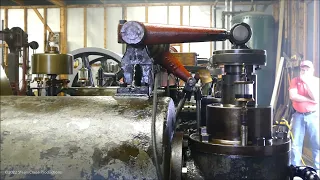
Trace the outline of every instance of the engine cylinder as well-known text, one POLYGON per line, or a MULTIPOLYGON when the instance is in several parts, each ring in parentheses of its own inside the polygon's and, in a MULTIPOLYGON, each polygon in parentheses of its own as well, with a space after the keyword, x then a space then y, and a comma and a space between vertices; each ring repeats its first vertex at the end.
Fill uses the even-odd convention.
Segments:
MULTIPOLYGON (((156 171, 152 161, 151 124, 152 102, 143 98, 114 98, 110 96, 104 97, 69 97, 65 96, 59 97, 29 97, 1 96, 1 179, 128 179, 156 179, 156 171), (18 174, 10 172, 27 172, 18 174)), ((159 159, 165 175, 167 171, 164 165, 168 163, 170 154, 169 145, 171 141, 175 116, 174 102, 169 98, 160 98, 157 107, 156 134, 159 159)))

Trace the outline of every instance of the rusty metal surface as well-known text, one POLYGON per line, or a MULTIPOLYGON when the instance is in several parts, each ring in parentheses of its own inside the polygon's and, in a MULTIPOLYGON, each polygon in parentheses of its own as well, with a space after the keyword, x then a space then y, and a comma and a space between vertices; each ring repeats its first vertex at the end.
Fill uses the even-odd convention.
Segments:
POLYGON ((1 66, 0 69, 0 95, 2 96, 13 95, 12 89, 11 88, 10 83, 2 66, 0 65, 1 66))
MULTIPOLYGON (((152 162, 151 143, 151 112, 152 104, 150 100, 143 98, 137 98, 89 97, 31 97, 1 96, 1 179, 100 179, 156 179, 155 167, 152 162), (11 172, 17 172, 14 176, 11 172)), ((161 163, 165 162, 168 158, 168 148, 167 144, 171 141, 175 114, 174 104, 170 98, 159 98, 156 127, 159 159, 161 163)))
POLYGON ((192 77, 190 73, 184 66, 178 57, 173 54, 175 53, 165 52, 164 52, 162 56, 159 58, 155 59, 155 62, 159 64, 163 67, 170 73, 174 74, 175 76, 179 78, 185 82, 191 77, 192 77))
POLYGON ((226 40, 228 36, 228 32, 223 29, 219 29, 204 27, 181 26, 158 24, 153 24, 143 23, 135 21, 129 21, 125 23, 118 25, 118 42, 122 43, 133 44, 143 44, 147 45, 156 44, 170 44, 177 43, 194 42, 217 41, 222 41, 226 40))
POLYGON ((197 54, 195 53, 181 53, 175 52, 170 54, 175 57, 185 66, 197 66, 197 54))

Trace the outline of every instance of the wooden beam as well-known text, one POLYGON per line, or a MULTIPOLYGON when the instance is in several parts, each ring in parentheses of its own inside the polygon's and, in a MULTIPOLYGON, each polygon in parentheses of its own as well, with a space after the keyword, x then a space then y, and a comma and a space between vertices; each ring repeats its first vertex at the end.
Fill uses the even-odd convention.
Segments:
POLYGON ((104 48, 107 48, 107 9, 108 8, 104 7, 104 48))
POLYGON ((165 6, 167 7, 167 24, 171 23, 170 22, 170 17, 169 19, 170 15, 170 12, 169 5, 165 6))
POLYGON ((149 6, 145 5, 145 22, 148 23, 148 7, 149 6))
POLYGON ((66 6, 65 2, 62 0, 46 0, 57 6, 64 7, 62 6, 66 6))
POLYGON ((24 6, 24 4, 23 0, 10 0, 17 4, 21 6, 24 6))
MULTIPOLYGON (((67 43, 67 8, 65 7, 61 7, 60 10, 60 49, 60 53, 66 53, 68 52, 67 43)), ((60 75, 59 78, 62 79, 68 79, 68 75, 60 75)))
POLYGON ((308 4, 305 2, 303 2, 303 19, 304 17, 303 24, 303 38, 304 36, 303 45, 303 53, 304 59, 307 58, 307 42, 308 44, 307 37, 308 37, 307 34, 308 18, 308 4))
POLYGON ((44 19, 41 15, 39 11, 35 8, 33 8, 34 11, 38 17, 45 26, 46 28, 49 32, 53 33, 53 31, 51 29, 46 23, 44 19))
MULTIPOLYGON (((58 5, 51 5, 41 6, 37 5, 39 6, 0 6, 1 9, 6 9, 4 8, 11 9, 18 9, 31 8, 29 7, 36 8, 58 8, 62 6, 58 5)), ((67 8, 85 8, 83 7, 92 8, 101 8, 101 4, 87 4, 83 5, 66 5, 67 8)), ((215 3, 213 2, 192 2, 192 5, 194 6, 211 5, 215 3)), ((146 4, 144 3, 129 3, 131 4, 126 4, 127 7, 133 7, 142 6, 146 6, 146 4)), ((170 6, 188 6, 191 4, 189 3, 169 3, 170 6)), ((251 5, 251 2, 247 2, 243 1, 244 2, 239 1, 238 3, 237 1, 232 3, 235 5, 251 5)), ((148 6, 164 6, 168 5, 168 3, 148 3, 148 6)), ((263 5, 270 4, 270 1, 256 1, 254 2, 258 5, 263 5)), ((108 7, 121 7, 124 5, 117 3, 119 4, 106 4, 103 6, 108 7)), ((224 2, 219 2, 218 5, 224 6, 224 2)))
POLYGON ((24 8, 24 30, 27 34, 28 30, 27 26, 28 24, 28 9, 26 8, 24 8))
POLYGON ((280 0, 280 5, 279 20, 279 24, 278 39, 277 48, 276 65, 276 72, 278 72, 278 71, 280 60, 282 50, 281 46, 282 47, 283 30, 284 22, 284 18, 285 4, 285 0, 280 0))
POLYGON ((44 28, 44 53, 46 51, 47 47, 47 27, 46 29, 47 25, 47 8, 44 8, 44 15, 43 13, 44 17, 43 15, 44 20, 44 24, 43 22, 44 28))
POLYGON ((273 6, 273 16, 275 20, 275 23, 278 24, 279 20, 279 6, 280 2, 276 3, 274 3, 273 6))
POLYGON ((313 26, 313 61, 315 69, 315 74, 318 75, 319 75, 319 1, 314 1, 314 8, 313 21, 314 19, 313 26))
POLYGON ((84 8, 84 15, 83 13, 84 19, 83 23, 84 25, 84 47, 87 47, 87 8, 84 8))
POLYGON ((61 42, 60 48, 60 52, 63 53, 67 53, 67 8, 63 7, 61 8, 60 9, 60 44, 61 42))
POLYGON ((304 53, 304 15, 305 17, 304 12, 304 2, 300 1, 299 0, 298 6, 299 10, 298 8, 299 13, 298 18, 298 33, 297 31, 298 40, 297 44, 298 48, 298 52, 304 56, 305 58, 304 53))
POLYGON ((290 35, 292 37, 289 37, 291 42, 290 45, 291 43, 291 54, 288 56, 291 56, 297 53, 296 40, 297 37, 296 30, 297 23, 295 14, 299 12, 294 12, 296 11, 296 7, 297 1, 291 1, 291 7, 289 7, 291 10, 291 14, 288 15, 291 17, 291 22, 288 28, 289 28, 291 32, 290 35))
POLYGON ((4 9, 4 28, 8 28, 8 9, 4 9))

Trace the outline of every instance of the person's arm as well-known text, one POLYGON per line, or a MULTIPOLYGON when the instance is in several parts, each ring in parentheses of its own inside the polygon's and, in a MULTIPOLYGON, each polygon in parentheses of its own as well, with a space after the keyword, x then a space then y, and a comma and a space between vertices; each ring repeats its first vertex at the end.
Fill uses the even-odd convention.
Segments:
POLYGON ((307 97, 303 96, 299 94, 298 95, 297 82, 297 78, 295 78, 291 81, 289 89, 289 98, 294 101, 301 102, 312 102, 314 103, 315 101, 307 97))
POLYGON ((306 97, 299 94, 298 93, 297 88, 293 88, 289 90, 289 95, 291 100, 299 102, 311 102, 315 103, 316 102, 312 99, 306 97))
POLYGON ((309 81, 305 82, 306 84, 308 95, 309 95, 311 99, 318 103, 319 101, 319 79, 317 78, 313 78, 314 81, 309 81))

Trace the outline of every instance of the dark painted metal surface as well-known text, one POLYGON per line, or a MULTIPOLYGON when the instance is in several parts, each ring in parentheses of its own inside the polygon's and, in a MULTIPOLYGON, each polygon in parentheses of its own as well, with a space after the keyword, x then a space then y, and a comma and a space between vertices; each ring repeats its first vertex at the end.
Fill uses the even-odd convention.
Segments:
POLYGON ((156 44, 170 44, 177 43, 194 42, 217 41, 222 41, 226 40, 228 36, 228 32, 223 29, 218 29, 201 27, 181 26, 168 25, 158 24, 153 24, 143 23, 135 21, 129 21, 123 24, 119 24, 118 29, 118 43, 139 44, 143 44, 147 45, 156 44))
POLYGON ((201 126, 206 126, 206 115, 207 105, 212 104, 217 104, 221 103, 221 99, 219 98, 217 98, 209 96, 204 96, 206 97, 202 97, 201 102, 201 126))
POLYGON ((250 65, 265 65, 266 61, 267 55, 265 50, 255 49, 232 49, 228 50, 218 50, 213 52, 213 55, 211 59, 210 59, 212 64, 225 65, 243 65, 241 64, 250 65))
MULTIPOLYGON (((140 98, 86 97, 31 97, 1 96, 1 179, 91 179, 128 179, 132 180, 137 179, 156 179, 156 174, 152 159, 151 146, 151 134, 150 130, 152 102, 145 98, 140 98)), ((156 128, 159 159, 164 169, 170 166, 164 166, 163 162, 167 161, 170 155, 169 146, 173 133, 173 126, 175 122, 175 111, 173 101, 169 98, 160 98, 158 104, 156 128)))
POLYGON ((288 166, 289 158, 289 153, 276 154, 271 156, 260 157, 240 156, 234 155, 230 155, 210 154, 197 152, 193 151, 192 155, 195 161, 195 164, 203 171, 201 171, 206 180, 270 180, 289 180, 288 166))
POLYGON ((231 180, 240 180, 244 179, 249 180, 288 180, 290 175, 289 170, 290 148, 290 142, 281 141, 276 141, 273 145, 265 146, 232 146, 228 145, 204 143, 199 141, 199 136, 193 133, 190 137, 191 156, 195 163, 196 167, 198 167, 202 176, 207 180, 218 180, 222 179, 231 180))
MULTIPOLYGON (((207 117, 206 124, 208 132, 211 136, 211 139, 235 141, 240 141, 241 111, 242 107, 229 106, 217 105, 207 105, 207 117)), ((248 120, 247 124, 248 128, 248 140, 251 144, 255 144, 263 138, 266 144, 272 139, 272 133, 271 135, 272 129, 272 107, 263 107, 257 106, 259 107, 248 107, 248 120)))

